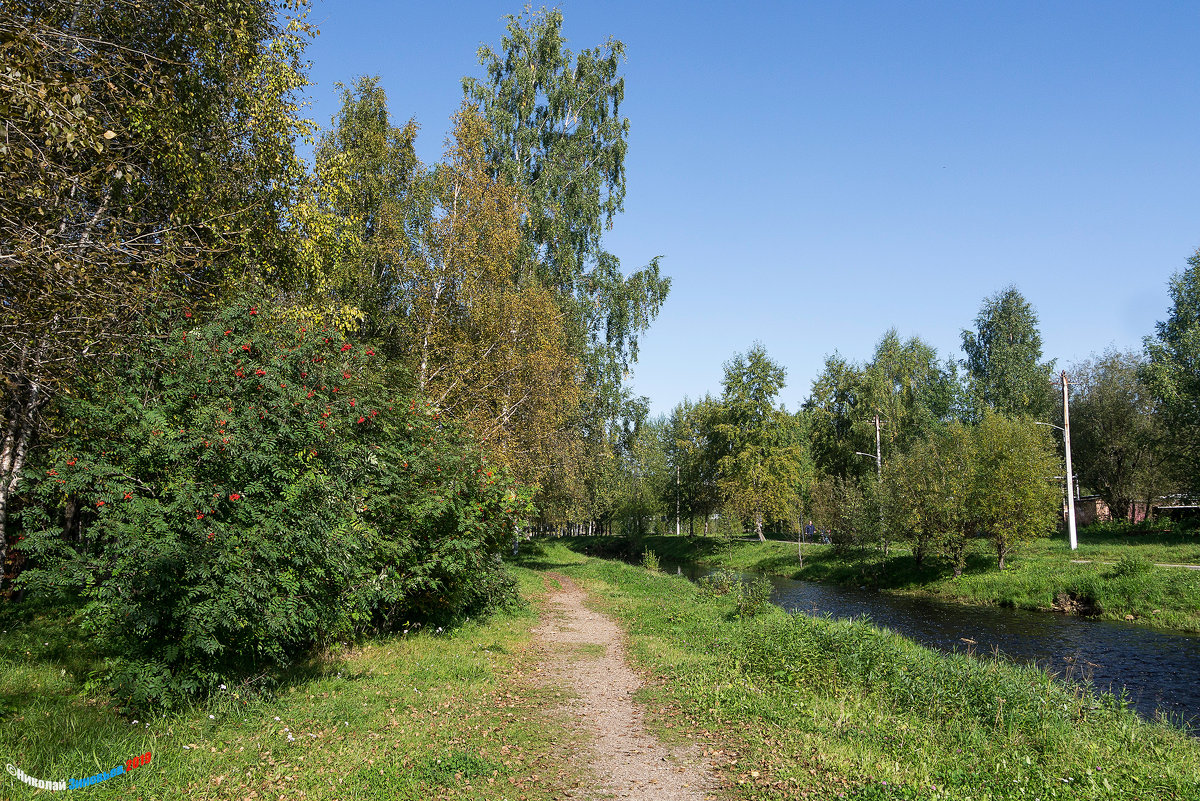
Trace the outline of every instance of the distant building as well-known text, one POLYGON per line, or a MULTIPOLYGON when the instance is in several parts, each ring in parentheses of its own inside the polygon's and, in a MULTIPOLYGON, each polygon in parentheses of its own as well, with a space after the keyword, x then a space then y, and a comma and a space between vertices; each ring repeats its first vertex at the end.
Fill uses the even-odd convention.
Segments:
MULTIPOLYGON (((1173 520, 1200 517, 1200 505, 1188 503, 1188 499, 1175 496, 1155 498, 1151 508, 1154 517, 1161 517, 1173 520)), ((1097 522, 1108 522, 1114 518, 1107 504, 1097 495, 1079 497, 1075 502, 1075 512, 1077 525, 1081 527, 1097 522)), ((1141 522, 1147 518, 1147 501, 1132 502, 1127 519, 1132 522, 1141 522)), ((1066 512, 1064 502, 1063 517, 1066 512)))

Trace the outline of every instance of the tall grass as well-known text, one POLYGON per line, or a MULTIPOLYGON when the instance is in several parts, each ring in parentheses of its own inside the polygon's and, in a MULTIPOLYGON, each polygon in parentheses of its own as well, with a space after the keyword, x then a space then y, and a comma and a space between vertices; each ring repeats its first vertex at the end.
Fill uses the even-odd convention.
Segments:
POLYGON ((756 798, 843 797, 862 799, 1200 799, 1200 742, 1169 726, 1145 722, 1112 698, 1093 696, 1086 686, 1062 684, 1041 671, 996 660, 937 653, 862 621, 849 622, 769 611, 751 618, 736 615, 734 593, 705 593, 682 579, 650 581, 644 572, 618 563, 594 560, 581 567, 562 568, 590 589, 604 608, 629 626, 635 658, 647 672, 660 678, 643 696, 665 736, 677 731, 707 744, 737 797, 756 798))
MULTIPOLYGON (((548 800, 563 797, 579 770, 569 754, 576 736, 556 724, 560 690, 527 681, 535 654, 528 648, 536 616, 529 610, 469 621, 451 630, 411 630, 406 634, 348 646, 320 656, 287 676, 273 693, 256 692, 253 686, 229 687, 205 704, 151 719, 122 715, 105 693, 86 688, 89 671, 100 667, 93 650, 67 617, 41 610, 0 620, 0 747, 4 761, 35 777, 55 780, 88 777, 150 750, 150 764, 86 789, 89 798, 187 799, 320 798, 399 800, 455 798, 548 800)), ((0 798, 13 800, 46 796, 5 773, 0 774, 0 798)), ((528 570, 519 570, 523 593, 530 598, 542 592, 542 577, 528 570)))

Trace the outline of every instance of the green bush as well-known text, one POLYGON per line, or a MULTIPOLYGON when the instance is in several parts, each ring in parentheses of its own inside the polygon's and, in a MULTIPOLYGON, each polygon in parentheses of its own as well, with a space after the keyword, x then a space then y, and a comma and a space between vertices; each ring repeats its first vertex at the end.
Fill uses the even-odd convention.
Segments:
POLYGON ((31 483, 34 503, 24 510, 22 551, 30 567, 20 579, 31 592, 81 595, 81 619, 110 652, 108 680, 135 706, 168 705, 182 697, 201 694, 230 679, 282 667, 323 642, 405 620, 448 618, 515 593, 499 579, 496 555, 505 540, 519 494, 499 470, 483 464, 462 436, 423 398, 391 389, 406 382, 371 347, 345 341, 334 332, 313 331, 260 304, 235 307, 204 326, 179 325, 164 339, 147 339, 139 354, 99 375, 87 393, 63 398, 58 418, 69 422, 31 483), (84 508, 77 531, 64 531, 62 510, 71 498, 84 508))
POLYGON ((1111 571, 1111 576, 1116 578, 1141 576, 1153 570, 1153 564, 1148 560, 1142 557, 1132 554, 1128 554, 1121 557, 1111 571))
POLYGON ((732 592, 737 583, 736 575, 726 570, 718 570, 701 578, 697 583, 701 594, 708 597, 715 597, 727 595, 732 592))
POLYGON ((739 617, 754 617, 770 607, 770 600, 772 589, 772 583, 761 575, 736 583, 735 601, 736 613, 739 617))
POLYGON ((652 573, 657 573, 661 572, 660 563, 658 558, 654 552, 647 547, 642 554, 642 564, 645 569, 652 573))

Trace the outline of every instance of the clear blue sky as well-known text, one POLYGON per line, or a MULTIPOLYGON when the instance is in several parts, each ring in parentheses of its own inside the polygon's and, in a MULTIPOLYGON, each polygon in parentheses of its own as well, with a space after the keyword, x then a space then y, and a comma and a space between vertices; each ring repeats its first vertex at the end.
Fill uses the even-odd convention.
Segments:
MULTIPOLYGON (((1200 245, 1200 86, 1195 56, 1200 30, 1200 4, 1193 2, 662 2, 563 2, 564 32, 574 52, 615 36, 627 45, 625 114, 631 121, 625 213, 616 219, 606 244, 631 270, 658 254, 674 285, 664 310, 645 337, 632 384, 658 414, 685 397, 719 393, 723 362, 758 339, 789 374, 781 399, 793 410, 806 396, 828 353, 863 361, 887 327, 924 338, 944 356, 960 356, 960 330, 970 326, 984 297, 1014 283, 1039 313, 1046 357, 1065 365, 1107 348, 1136 349, 1168 311, 1167 280, 1200 245)), ((461 77, 482 74, 475 55, 480 43, 499 44, 506 14, 521 12, 521 3, 316 0, 310 18, 322 31, 310 48, 312 117, 325 127, 340 104, 335 82, 379 74, 397 125, 414 116, 422 128, 418 155, 429 162, 439 157, 450 117, 461 101, 461 77)))

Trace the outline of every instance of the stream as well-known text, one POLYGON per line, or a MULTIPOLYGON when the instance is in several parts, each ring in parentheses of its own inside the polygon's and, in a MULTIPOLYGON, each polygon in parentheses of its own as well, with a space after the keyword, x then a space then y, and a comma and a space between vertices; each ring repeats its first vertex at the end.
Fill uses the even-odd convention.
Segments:
MULTIPOLYGON (((1200 635, 1150 628, 1136 624, 995 607, 970 606, 764 575, 773 584, 772 601, 787 611, 844 618, 867 618, 875 625, 894 631, 923 645, 943 651, 961 651, 984 655, 998 652, 1014 662, 1035 664, 1064 678, 1089 678, 1097 690, 1119 694, 1124 691, 1130 705, 1145 717, 1152 719, 1160 715, 1200 735, 1200 635)), ((716 570, 703 565, 663 564, 663 569, 695 580, 716 570)))

